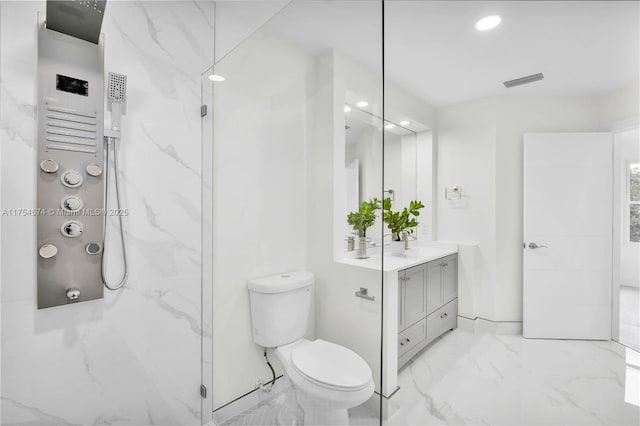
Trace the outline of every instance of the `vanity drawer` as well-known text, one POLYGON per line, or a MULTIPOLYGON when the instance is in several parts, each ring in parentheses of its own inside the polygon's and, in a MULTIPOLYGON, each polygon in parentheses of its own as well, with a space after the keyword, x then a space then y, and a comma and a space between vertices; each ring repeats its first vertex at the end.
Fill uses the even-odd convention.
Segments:
POLYGON ((400 357, 416 346, 425 341, 427 334, 427 319, 425 318, 398 334, 398 357, 400 357))
POLYGON ((451 329, 456 328, 457 324, 457 305, 458 299, 456 298, 444 306, 434 312, 427 317, 427 336, 429 341, 432 341, 445 332, 451 329))

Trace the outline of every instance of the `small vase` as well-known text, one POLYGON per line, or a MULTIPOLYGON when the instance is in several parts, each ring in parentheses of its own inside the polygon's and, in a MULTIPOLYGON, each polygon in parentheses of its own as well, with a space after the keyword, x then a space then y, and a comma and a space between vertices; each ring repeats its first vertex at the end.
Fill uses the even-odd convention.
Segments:
POLYGON ((407 250, 409 249, 409 234, 405 232, 402 235, 402 239, 404 243, 404 249, 407 250))
POLYGON ((356 252, 356 259, 363 259, 367 258, 366 251, 366 237, 359 237, 358 240, 358 244, 356 252))

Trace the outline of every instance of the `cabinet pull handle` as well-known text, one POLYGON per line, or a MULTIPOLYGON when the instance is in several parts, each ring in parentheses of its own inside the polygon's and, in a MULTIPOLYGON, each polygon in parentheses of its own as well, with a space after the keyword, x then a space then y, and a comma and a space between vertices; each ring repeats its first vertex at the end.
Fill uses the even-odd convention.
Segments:
POLYGON ((402 342, 400 342, 400 345, 403 346, 408 343, 410 343, 410 339, 408 338, 404 338, 406 339, 402 342))

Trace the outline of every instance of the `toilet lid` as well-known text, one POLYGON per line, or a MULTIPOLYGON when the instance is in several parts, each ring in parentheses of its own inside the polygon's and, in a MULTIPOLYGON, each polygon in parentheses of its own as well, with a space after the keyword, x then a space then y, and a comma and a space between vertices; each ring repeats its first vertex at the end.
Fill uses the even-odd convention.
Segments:
POLYGON ((319 339, 292 351, 292 362, 297 371, 312 381, 328 386, 352 390, 357 390, 366 387, 372 379, 371 371, 367 363, 356 353, 344 347, 323 340, 319 339))

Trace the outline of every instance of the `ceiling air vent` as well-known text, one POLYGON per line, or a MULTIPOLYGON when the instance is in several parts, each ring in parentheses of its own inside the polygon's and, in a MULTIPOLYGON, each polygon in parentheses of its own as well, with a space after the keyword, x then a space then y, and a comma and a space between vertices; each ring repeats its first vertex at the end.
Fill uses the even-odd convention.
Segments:
POLYGON ((526 84, 541 80, 545 77, 542 73, 538 73, 536 74, 535 74, 523 77, 508 81, 503 82, 503 83, 506 88, 510 88, 512 87, 526 84))

